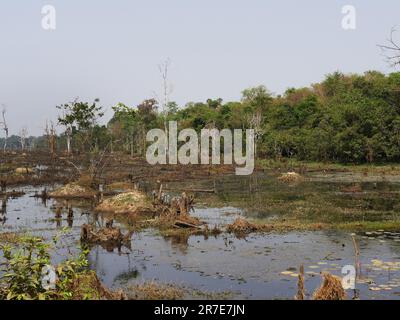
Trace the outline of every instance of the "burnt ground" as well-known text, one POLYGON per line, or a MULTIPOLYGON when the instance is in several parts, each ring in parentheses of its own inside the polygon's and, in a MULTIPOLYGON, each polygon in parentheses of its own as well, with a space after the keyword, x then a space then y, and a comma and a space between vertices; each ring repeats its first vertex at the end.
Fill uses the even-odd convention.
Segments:
POLYGON ((110 184, 114 182, 127 181, 137 183, 144 181, 150 182, 165 182, 182 181, 182 179, 199 179, 217 175, 228 175, 234 173, 235 167, 227 165, 220 165, 216 166, 208 165, 150 165, 141 157, 132 158, 126 154, 117 153, 93 156, 88 154, 84 155, 76 155, 69 157, 59 155, 53 156, 47 152, 39 151, 33 152, 9 152, 0 154, 0 180, 6 183, 7 187, 13 187, 23 185, 41 185, 55 183, 67 183, 78 179, 85 175, 92 177, 92 182, 97 183, 110 184))

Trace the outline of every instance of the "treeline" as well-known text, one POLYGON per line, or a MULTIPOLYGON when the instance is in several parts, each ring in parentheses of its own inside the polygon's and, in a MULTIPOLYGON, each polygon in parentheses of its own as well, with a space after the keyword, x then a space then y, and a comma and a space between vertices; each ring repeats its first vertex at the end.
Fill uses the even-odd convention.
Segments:
MULTIPOLYGON (((205 128, 255 129, 257 142, 257 157, 262 158, 292 158, 309 161, 325 161, 347 163, 384 162, 400 162, 400 73, 385 75, 379 72, 371 71, 361 75, 347 75, 337 72, 329 75, 321 82, 307 88, 289 89, 282 95, 274 96, 263 86, 243 90, 241 101, 224 103, 221 99, 210 99, 205 102, 189 103, 183 108, 177 108, 176 103, 169 103, 167 119, 177 120, 181 128, 189 127, 198 130, 205 128)), ((116 113, 109 126, 115 130, 113 134, 121 138, 131 132, 135 138, 142 137, 146 130, 153 127, 162 127, 162 115, 157 115, 155 101, 145 111, 143 104, 135 111, 125 106, 116 108, 116 113), (124 117, 130 112, 135 114, 137 123, 128 123, 124 117)))
MULTIPOLYGON (((241 101, 225 102, 221 99, 209 99, 205 102, 191 102, 181 107, 172 101, 160 106, 155 99, 146 100, 137 106, 129 106, 121 103, 113 107, 114 115, 107 125, 99 126, 98 121, 103 115, 98 100, 92 103, 74 102, 59 106, 63 115, 58 121, 66 134, 56 137, 56 148, 64 151, 69 140, 71 152, 108 149, 112 151, 122 151, 136 155, 144 155, 146 148, 146 133, 151 128, 164 128, 165 121, 177 120, 180 128, 193 128, 199 131, 204 128, 254 129, 256 133, 257 157, 274 159, 289 158, 310 161, 325 161, 347 163, 400 162, 400 72, 387 75, 374 71, 369 71, 362 75, 347 75, 337 72, 329 75, 321 82, 306 88, 290 88, 282 95, 274 96, 263 86, 243 90, 241 101)), ((46 134, 41 141, 41 147, 51 140, 46 134)))
MULTIPOLYGON (((30 136, 26 138, 25 137, 25 141, 24 150, 29 150, 42 149, 47 148, 47 144, 46 139, 44 136, 34 137, 36 136, 30 136)), ((17 135, 11 135, 11 136, 7 138, 7 147, 6 145, 7 150, 20 150, 22 149, 21 144, 21 137, 17 135)), ((5 138, 0 138, 0 148, 3 149, 5 141, 5 138)))

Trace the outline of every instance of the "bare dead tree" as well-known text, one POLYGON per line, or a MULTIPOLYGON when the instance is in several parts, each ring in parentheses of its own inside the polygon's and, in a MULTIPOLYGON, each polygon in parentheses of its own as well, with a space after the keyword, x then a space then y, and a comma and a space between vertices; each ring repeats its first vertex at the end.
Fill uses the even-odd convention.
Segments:
POLYGON ((48 143, 48 147, 51 154, 53 156, 55 155, 56 143, 56 131, 54 125, 55 124, 51 121, 50 120, 50 125, 48 121, 47 121, 46 120, 45 134, 48 143))
POLYGON ((2 121, 0 123, 0 127, 4 130, 5 134, 5 139, 3 148, 3 152, 5 152, 6 151, 8 138, 9 131, 5 115, 6 115, 6 107, 3 103, 2 108, 2 121))
POLYGON ((163 97, 162 106, 163 112, 167 114, 168 112, 169 97, 172 92, 172 88, 168 80, 169 70, 169 69, 171 65, 171 61, 168 57, 165 61, 161 62, 158 66, 160 74, 162 78, 162 89, 163 97))
POLYGON ((72 134, 72 130, 71 126, 67 126, 66 128, 65 135, 66 133, 67 145, 67 154, 69 155, 71 154, 71 150, 72 134))
POLYGON ((28 131, 27 127, 23 127, 20 131, 19 134, 19 138, 21 146, 21 150, 24 151, 25 149, 26 144, 26 140, 28 136, 28 131))
MULTIPOLYGON (((86 169, 83 168, 71 161, 67 160, 67 162, 73 166, 81 177, 86 174, 89 176, 91 184, 95 182, 103 173, 105 166, 110 162, 112 158, 107 156, 107 152, 111 146, 111 142, 110 140, 104 149, 105 150, 99 151, 94 148, 89 152, 89 167, 86 169)), ((119 140, 115 141, 119 143, 119 140)))
POLYGON ((387 40, 387 44, 385 45, 378 45, 378 46, 382 51, 383 55, 390 66, 393 67, 400 65, 400 44, 397 44, 395 40, 394 39, 394 34, 398 31, 393 27, 391 30, 390 36, 387 40))
POLYGON ((255 154, 257 157, 257 146, 258 142, 261 138, 263 134, 262 129, 262 115, 261 110, 257 110, 257 111, 249 116, 247 120, 248 123, 250 128, 254 130, 255 140, 255 154))
POLYGON ((35 149, 36 145, 36 137, 32 137, 29 148, 31 151, 35 149))
MULTIPOLYGON (((168 136, 168 124, 167 120, 168 114, 169 98, 172 92, 173 91, 168 79, 169 71, 169 69, 171 65, 171 61, 168 57, 167 59, 159 64, 158 67, 162 80, 162 95, 163 95, 161 104, 162 106, 162 111, 164 119, 164 129, 167 136, 168 136)), ((166 147, 167 155, 168 157, 168 143, 166 147)))

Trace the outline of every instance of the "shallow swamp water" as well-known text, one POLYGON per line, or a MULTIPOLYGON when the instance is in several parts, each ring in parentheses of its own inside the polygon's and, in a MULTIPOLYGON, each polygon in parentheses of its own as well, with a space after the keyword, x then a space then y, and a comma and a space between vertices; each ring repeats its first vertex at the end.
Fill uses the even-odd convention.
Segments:
MULTIPOLYGON (((94 246, 89 255, 90 267, 95 270, 102 281, 111 288, 118 288, 149 281, 179 285, 189 290, 188 298, 195 298, 206 293, 215 298, 276 299, 293 299, 297 289, 297 274, 300 264, 305 266, 305 285, 307 294, 311 294, 321 283, 320 273, 325 271, 341 276, 342 267, 354 264, 354 248, 350 232, 329 230, 276 233, 255 233, 243 238, 226 233, 216 236, 164 237, 155 229, 147 229, 133 234, 130 248, 107 250, 99 246, 94 246)), ((228 177, 213 179, 172 183, 167 186, 169 190, 202 189, 216 188, 216 194, 200 193, 195 195, 197 200, 194 215, 207 222, 212 227, 218 224, 221 228, 241 216, 262 219, 270 222, 278 218, 294 216, 312 221, 325 222, 397 220, 400 209, 400 179, 393 177, 378 177, 358 175, 313 173, 306 181, 296 185, 288 185, 277 181, 276 177, 266 174, 260 174, 250 177, 228 177)), ((50 200, 45 203, 32 197, 35 192, 44 188, 26 186, 18 189, 26 192, 25 196, 7 200, 7 219, 0 227, 1 232, 26 232, 50 239, 57 233, 62 232, 61 244, 52 256, 55 263, 66 256, 75 254, 79 245, 80 226, 85 223, 103 223, 103 216, 92 212, 90 203, 74 203, 74 220, 54 220, 54 201, 50 200)), ((376 230, 368 233, 359 232, 356 236, 360 249, 361 277, 357 284, 357 293, 350 289, 347 295, 351 298, 355 293, 362 299, 400 299, 400 233, 376 230)))

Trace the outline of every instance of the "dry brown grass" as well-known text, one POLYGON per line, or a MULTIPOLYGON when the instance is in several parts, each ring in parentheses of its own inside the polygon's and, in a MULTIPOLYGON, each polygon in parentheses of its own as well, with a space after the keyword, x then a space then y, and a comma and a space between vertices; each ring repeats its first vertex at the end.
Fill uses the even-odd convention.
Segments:
POLYGON ((185 290, 181 288, 171 284, 159 284, 153 281, 152 282, 148 282, 141 284, 134 285, 129 287, 127 294, 128 295, 128 299, 133 300, 176 300, 183 299, 185 294, 185 290))
POLYGON ((323 281, 321 287, 316 290, 313 295, 313 300, 345 300, 347 296, 345 291, 342 286, 341 280, 340 278, 324 272, 323 277, 323 281))
POLYGON ((247 220, 240 218, 239 218, 234 221, 234 223, 227 226, 227 232, 231 233, 240 234, 247 234, 258 231, 260 227, 247 221, 247 220))
POLYGON ((363 191, 362 186, 359 184, 353 184, 353 185, 345 187, 343 187, 341 188, 341 192, 348 193, 359 193, 363 191))
POLYGON ((77 182, 76 183, 77 185, 82 186, 87 188, 91 188, 93 181, 92 175, 84 173, 82 174, 81 174, 77 182))
POLYGON ((33 169, 31 168, 19 167, 21 168, 16 168, 15 171, 16 174, 31 174, 33 173, 33 169))
POLYGON ((0 233, 0 243, 10 243, 14 244, 19 242, 20 241, 20 237, 18 234, 9 232, 5 232, 7 233, 0 233))
POLYGON ((134 189, 133 184, 128 182, 114 182, 106 186, 106 189, 111 191, 120 190, 126 191, 130 191, 134 189))
POLYGON ((105 287, 101 282, 97 276, 95 272, 91 271, 84 274, 77 276, 72 285, 71 291, 73 292, 72 300, 127 300, 126 296, 122 290, 116 291, 112 291, 105 287))
POLYGON ((110 212, 118 214, 130 213, 143 212, 151 212, 153 209, 151 204, 147 196, 143 193, 139 191, 132 191, 123 193, 108 199, 105 199, 101 204, 96 207, 96 211, 106 212, 110 212))
POLYGON ((304 179, 300 174, 293 172, 290 172, 283 174, 277 179, 282 182, 291 184, 292 183, 297 183, 303 181, 304 179))
POLYGON ((296 221, 275 221, 272 223, 265 223, 261 220, 255 220, 250 222, 242 218, 238 218, 233 224, 228 225, 226 231, 229 233, 233 233, 237 235, 246 235, 251 233, 260 232, 287 232, 295 230, 320 230, 325 228, 325 226, 321 224, 311 224, 303 225, 296 221))
POLYGON ((83 241, 87 241, 93 243, 112 241, 118 242, 118 241, 122 240, 123 237, 120 229, 118 228, 104 228, 97 230, 96 230, 90 225, 85 224, 81 226, 81 238, 83 241))
POLYGON ((70 183, 48 194, 52 197, 55 198, 87 198, 94 197, 96 193, 91 189, 87 187, 82 186, 77 183, 70 183))

